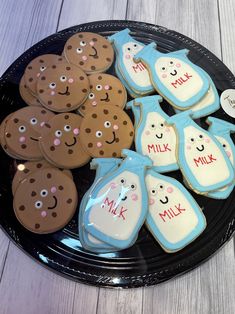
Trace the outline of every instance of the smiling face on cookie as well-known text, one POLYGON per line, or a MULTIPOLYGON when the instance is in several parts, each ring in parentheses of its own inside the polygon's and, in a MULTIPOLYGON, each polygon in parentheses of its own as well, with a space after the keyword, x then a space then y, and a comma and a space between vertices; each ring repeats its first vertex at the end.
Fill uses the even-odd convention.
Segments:
POLYGON ((197 129, 190 127, 191 128, 187 128, 186 141, 186 149, 190 154, 191 152, 194 154, 201 154, 199 153, 205 154, 209 152, 211 144, 210 145, 211 140, 209 135, 202 131, 202 132, 197 129))
POLYGON ((94 33, 84 32, 82 33, 78 33, 74 35, 66 42, 64 50, 65 56, 68 61, 80 67, 87 73, 101 72, 107 70, 111 65, 113 61, 114 56, 114 52, 112 47, 110 43, 104 37, 94 33))
POLYGON ((141 43, 133 42, 129 42, 125 44, 124 44, 122 48, 122 51, 125 59, 133 59, 133 58, 137 53, 143 49, 144 45, 139 44, 141 43))
POLYGON ((74 182, 66 175, 57 169, 47 168, 36 172, 27 177, 19 186, 16 191, 14 198, 14 203, 13 203, 16 216, 22 225, 29 230, 36 233, 50 233, 58 230, 65 226, 72 217, 76 209, 77 201, 77 191, 74 182))
POLYGON ((86 74, 79 68, 73 65, 66 63, 62 63, 60 64, 55 64, 50 67, 46 69, 40 77, 37 84, 37 90, 38 96, 40 100, 44 105, 44 106, 53 111, 60 112, 64 112, 71 111, 77 109, 79 105, 83 103, 87 96, 89 92, 89 82, 86 74))
POLYGON ((99 107, 87 113, 82 122, 81 127, 81 140, 84 147, 87 151, 92 157, 121 157, 121 150, 125 148, 130 148, 133 140, 134 132, 134 128, 132 123, 129 117, 123 110, 116 106, 100 105, 99 107))
POLYGON ((31 106, 29 107, 25 107, 13 113, 8 121, 7 121, 5 129, 5 137, 6 143, 10 150, 11 150, 24 159, 34 160, 40 159, 42 156, 41 152, 39 148, 39 139, 45 129, 45 125, 55 114, 43 108, 36 106, 31 106))
POLYGON ((93 74, 89 76, 90 88, 90 92, 86 101, 79 107, 79 111, 83 116, 88 112, 94 108, 99 106, 101 104, 115 105, 123 108, 126 102, 127 96, 125 88, 119 79, 111 75, 101 73, 103 74, 93 74))
POLYGON ((88 154, 84 151, 81 145, 80 138, 80 127, 82 118, 76 114, 68 113, 63 114, 57 114, 54 118, 50 120, 50 123, 46 125, 48 131, 40 140, 40 145, 44 155, 47 160, 59 167, 67 168, 69 169, 78 167, 88 162, 90 158, 88 154))

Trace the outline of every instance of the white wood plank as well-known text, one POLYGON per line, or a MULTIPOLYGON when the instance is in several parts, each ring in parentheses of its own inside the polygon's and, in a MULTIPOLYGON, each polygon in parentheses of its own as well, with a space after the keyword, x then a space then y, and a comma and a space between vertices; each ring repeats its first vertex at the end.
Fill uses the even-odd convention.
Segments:
POLYGON ((75 283, 59 276, 39 265, 17 248, 11 242, 6 264, 2 278, 0 289, 0 298, 1 302, 0 313, 22 313, 26 314, 47 313, 52 313, 63 314, 72 313, 75 288, 75 283))
POLYGON ((61 14, 60 18, 59 27, 60 30, 68 27, 76 25, 93 21, 115 19, 125 19, 126 8, 127 0, 101 0, 97 1, 91 0, 65 0, 63 5, 61 14))
POLYGON ((99 288, 97 287, 90 286, 77 283, 76 285, 74 297, 73 314, 82 313, 86 313, 93 314, 97 313, 97 305, 99 293, 99 288))
POLYGON ((5 264, 6 258, 8 251, 9 244, 9 240, 5 234, 4 234, 2 230, 0 230, 0 281, 1 283, 1 279, 3 272, 5 264))

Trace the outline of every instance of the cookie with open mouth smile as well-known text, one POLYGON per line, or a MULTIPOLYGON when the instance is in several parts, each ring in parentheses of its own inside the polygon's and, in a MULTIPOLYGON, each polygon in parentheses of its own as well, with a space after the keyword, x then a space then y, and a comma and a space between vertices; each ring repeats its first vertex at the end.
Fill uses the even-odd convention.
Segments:
POLYGON ((100 105, 96 108, 87 113, 82 122, 80 135, 83 146, 86 151, 93 157, 121 157, 121 150, 125 148, 130 148, 133 141, 134 132, 134 128, 132 123, 128 115, 120 108, 116 106, 100 105))
POLYGON ((31 174, 20 183, 16 190, 14 197, 13 205, 16 216, 20 223, 27 229, 34 233, 45 234, 54 232, 64 227, 72 218, 75 212, 77 204, 77 191, 73 180, 59 170, 54 168, 44 168, 46 169, 41 169, 31 174))
POLYGON ((70 113, 66 113, 62 114, 58 114, 46 124, 47 131, 44 135, 40 140, 40 147, 45 159, 54 165, 58 167, 69 169, 76 168, 81 166, 87 163, 90 159, 89 154, 84 151, 81 144, 80 137, 80 128, 81 122, 83 118, 76 114, 70 113))
POLYGON ((88 95, 89 91, 89 81, 87 75, 79 68, 74 65, 63 62, 65 63, 55 64, 47 68, 39 78, 37 84, 37 90, 38 96, 42 104, 47 108, 53 111, 58 112, 66 112, 74 110, 78 108, 86 99, 88 95))
POLYGON ((95 33, 83 32, 76 34, 69 38, 65 45, 64 50, 64 54, 69 63, 77 65, 87 73, 99 73, 107 70, 112 64, 114 57, 114 52, 111 44, 102 36, 95 33))
POLYGON ((120 80, 113 76, 112 75, 100 73, 101 74, 93 74, 89 76, 90 86, 90 92, 86 101, 80 106, 78 110, 83 116, 94 108, 99 106, 101 104, 114 105, 123 108, 125 105, 127 99, 127 95, 126 90, 120 80))
POLYGON ((22 159, 29 160, 37 160, 42 159, 42 154, 39 147, 39 138, 42 134, 45 128, 45 125, 55 114, 46 109, 39 106, 27 106, 15 112, 11 115, 6 123, 5 127, 4 136, 6 146, 8 147, 10 152, 22 159))

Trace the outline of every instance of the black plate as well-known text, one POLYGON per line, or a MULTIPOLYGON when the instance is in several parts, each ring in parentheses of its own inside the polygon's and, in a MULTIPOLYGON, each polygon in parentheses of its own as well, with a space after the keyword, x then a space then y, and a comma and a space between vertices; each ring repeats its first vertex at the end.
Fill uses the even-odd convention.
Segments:
MULTIPOLYGON (((2 227, 12 240, 27 253, 51 269, 80 282, 96 285, 114 287, 134 287, 157 284, 193 268, 208 258, 226 242, 230 239, 235 229, 235 192, 225 201, 213 200, 202 196, 194 195, 200 205, 204 210, 208 225, 203 234, 194 242, 178 253, 168 254, 164 252, 144 227, 142 228, 137 241, 134 246, 124 251, 107 254, 93 254, 86 251, 81 247, 77 231, 77 213, 66 228, 53 234, 47 235, 38 235, 30 233, 17 222, 12 207, 11 183, 17 163, 0 150, 0 222, 2 227)), ((208 72, 215 83, 219 93, 228 88, 235 88, 235 78, 225 65, 206 49, 192 40, 176 32, 161 27, 143 23, 127 21, 102 21, 75 26, 48 37, 35 45, 18 58, 8 69, 0 80, 0 96, 1 102, 0 121, 8 114, 25 105, 19 96, 18 84, 26 66, 31 60, 39 55, 47 53, 55 53, 60 54, 67 39, 76 32, 83 31, 96 32, 106 36, 125 28, 130 28, 134 37, 142 42, 147 43, 155 40, 158 44, 158 49, 164 52, 186 48, 190 50, 189 58, 208 72)), ((78 190, 80 200, 93 181, 94 174, 87 165, 73 172, 78 190)), ((229 117, 220 109, 214 116, 234 122, 234 120, 229 117)), ((169 115, 174 113, 168 104, 163 105, 169 115)), ((183 181, 179 171, 171 175, 183 181)), ((204 118, 196 121, 205 127, 204 118)), ((114 73, 112 68, 109 73, 114 73)))

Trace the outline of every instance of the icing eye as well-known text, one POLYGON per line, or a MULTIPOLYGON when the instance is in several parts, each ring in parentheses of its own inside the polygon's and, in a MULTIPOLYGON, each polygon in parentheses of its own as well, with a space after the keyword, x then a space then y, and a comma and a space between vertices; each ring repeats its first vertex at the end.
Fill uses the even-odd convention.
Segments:
POLYGON ((200 134, 198 137, 200 138, 198 139, 203 139, 203 135, 200 134))
POLYGON ((77 48, 76 51, 79 55, 80 54, 83 52, 83 49, 81 48, 77 48))
POLYGON ((131 51, 131 48, 129 47, 126 49, 129 51, 131 51))
POLYGON ((88 97, 90 98, 88 99, 94 99, 95 95, 94 93, 90 93, 88 97))
POLYGON ((226 144, 221 145, 225 148, 226 148, 226 144))
POLYGON ((158 190, 161 191, 165 190, 164 189, 164 185, 163 184, 159 184, 158 186, 158 190))
POLYGON ((97 92, 98 91, 102 90, 102 85, 97 85, 96 88, 97 92))
POLYGON ((57 83, 53 82, 49 84, 49 88, 54 89, 56 88, 56 84, 57 83))
POLYGON ((104 124, 105 129, 106 128, 110 128, 111 126, 111 122, 109 121, 105 121, 104 124))
POLYGON ((162 67, 161 70, 162 72, 166 72, 167 68, 166 67, 162 67))
POLYGON ((60 77, 60 81, 63 82, 67 81, 67 77, 63 75, 60 77))
POLYGON ((136 48, 139 46, 137 44, 133 44, 133 47, 136 48))
POLYGON ((41 73, 42 72, 46 69, 46 66, 41 66, 40 69, 41 73))
POLYGON ((24 133, 26 131, 26 127, 23 125, 21 125, 18 129, 20 133, 24 133))
POLYGON ((37 120, 36 118, 32 118, 31 117, 30 122, 32 125, 36 125, 38 121, 37 120))
POLYGON ((155 189, 153 189, 150 191, 151 195, 155 196, 157 194, 157 190, 155 189))
POLYGON ((190 138, 190 142, 193 143, 195 142, 195 139, 194 138, 190 138))
POLYGON ((150 129, 154 130, 155 128, 156 130, 156 125, 155 124, 151 124, 150 127, 150 129))
POLYGON ((71 126, 67 125, 64 126, 64 131, 68 132, 71 131, 71 126))
POLYGON ((95 134, 97 135, 95 136, 99 138, 102 137, 102 133, 99 129, 95 134))
POLYGON ((43 197, 46 197, 48 195, 48 191, 45 189, 44 189, 40 191, 40 195, 43 197))
POLYGON ((171 67, 175 64, 174 63, 173 61, 170 61, 168 65, 171 67))
POLYGON ((159 126, 161 128, 165 127, 164 126, 164 123, 160 123, 159 126))
POLYGON ((121 177, 120 182, 123 186, 126 182, 127 181, 123 178, 122 179, 121 177))
POLYGON ((61 137, 62 135, 62 131, 60 130, 56 130, 55 133, 56 138, 57 137, 61 137))
POLYGON ((86 46, 86 42, 84 41, 80 41, 80 46, 84 46, 82 47, 86 46))
POLYGON ((136 184, 132 183, 130 187, 132 191, 136 190, 137 186, 136 184))
POLYGON ((43 202, 41 201, 36 201, 35 204, 35 208, 39 209, 42 208, 43 204, 43 202))

